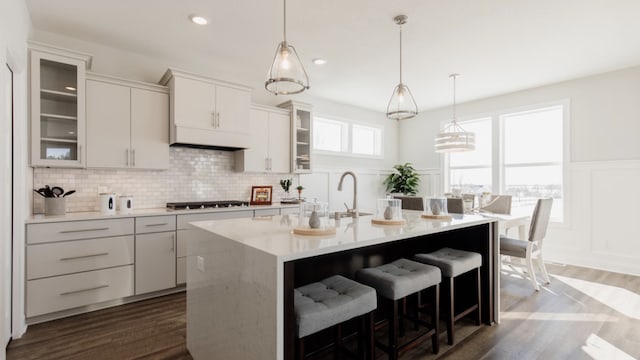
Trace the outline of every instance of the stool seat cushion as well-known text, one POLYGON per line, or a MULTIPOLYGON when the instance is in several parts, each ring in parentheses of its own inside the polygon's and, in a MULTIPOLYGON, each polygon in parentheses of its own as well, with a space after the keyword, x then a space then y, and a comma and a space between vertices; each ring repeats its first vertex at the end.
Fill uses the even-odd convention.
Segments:
POLYGON ((419 254, 415 255, 414 259, 419 262, 436 266, 441 269, 443 276, 451 278, 482 266, 482 259, 481 255, 477 253, 448 248, 443 248, 434 252, 426 254, 419 254))
POLYGON ((358 270, 356 274, 358 281, 371 286, 375 288, 379 295, 391 300, 395 300, 400 299, 424 289, 428 288, 441 282, 441 271, 436 267, 420 263, 406 259, 399 259, 394 262, 375 267, 358 270))
POLYGON ((372 311, 378 306, 375 289, 338 275, 336 275, 317 282, 294 289, 294 302, 297 336, 301 338, 372 311))

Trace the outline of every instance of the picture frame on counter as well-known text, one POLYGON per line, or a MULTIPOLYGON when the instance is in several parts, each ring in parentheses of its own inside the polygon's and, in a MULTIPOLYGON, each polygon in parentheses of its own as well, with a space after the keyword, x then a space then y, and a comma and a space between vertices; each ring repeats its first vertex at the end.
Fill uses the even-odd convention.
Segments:
POLYGON ((272 186, 252 186, 250 205, 272 205, 272 186))

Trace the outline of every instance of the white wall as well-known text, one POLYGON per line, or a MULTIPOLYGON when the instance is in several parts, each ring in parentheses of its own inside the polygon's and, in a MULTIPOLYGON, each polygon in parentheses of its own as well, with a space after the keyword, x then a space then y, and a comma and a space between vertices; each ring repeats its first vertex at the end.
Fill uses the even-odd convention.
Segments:
MULTIPOLYGON (((17 165, 14 174, 14 222, 13 226, 15 239, 13 245, 17 249, 22 249, 24 245, 24 222, 27 212, 27 190, 29 186, 27 163, 27 62, 26 41, 28 37, 30 26, 30 21, 24 0, 3 0, 0 4, 0 66, 10 65, 14 73, 14 112, 15 150, 14 161, 17 165)), ((14 302, 13 321, 13 338, 21 336, 25 328, 22 304, 23 286, 14 286, 13 291, 14 302)), ((0 191, 0 204, 10 203, 5 187, 10 183, 11 172, 3 171, 6 167, 6 157, 2 156, 2 191, 0 191)), ((14 260, 13 269, 13 284, 24 284, 24 263, 20 255, 14 260)), ((0 309, 4 309, 6 276, 4 247, 1 248, 3 253, 0 259, 0 287, 2 291, 0 309)), ((0 108, 4 110, 9 104, 5 104, 6 97, 4 93, 7 80, 4 70, 0 76, 0 108)), ((3 243, 10 241, 11 227, 6 225, 4 217, 10 215, 3 213, 3 220, 0 239, 3 243)), ((5 339, 4 330, 6 326, 4 316, 0 316, 2 323, 0 327, 0 338, 5 339)), ((0 353, 0 360, 5 358, 4 345, 0 353)), ((3 123, 2 131, 4 136, 7 129, 3 123)))
MULTIPOLYGON (((566 99, 570 99, 570 149, 569 178, 567 183, 568 217, 564 225, 552 224, 545 245, 545 256, 549 260, 640 275, 640 242, 634 222, 640 217, 640 186, 640 123, 640 66, 627 69, 466 103, 458 105, 458 116, 462 118, 508 109, 566 99)), ((433 138, 438 131, 441 121, 450 119, 452 108, 446 107, 425 112, 413 119, 401 123, 399 131, 400 144, 399 159, 412 162, 419 168, 434 173, 441 172, 442 156, 433 152, 433 138)))
MULTIPOLYGON (((346 187, 343 193, 337 193, 337 182, 329 180, 334 172, 353 170, 359 174, 359 198, 363 204, 385 194, 381 184, 383 179, 377 174, 387 172, 398 162, 398 123, 387 119, 383 113, 377 112, 316 98, 306 93, 295 96, 296 100, 313 104, 315 114, 362 123, 378 125, 383 127, 384 156, 380 159, 324 155, 313 155, 314 176, 304 175, 298 178, 305 188, 303 196, 325 201, 339 199, 337 204, 342 208, 342 195, 351 193, 346 187), (363 185, 370 182, 371 186, 363 185), (374 179, 367 179, 371 175, 374 179)), ((93 55, 93 63, 91 71, 134 80, 156 83, 169 66, 189 71, 198 72, 193 69, 201 69, 202 74, 223 80, 253 86, 252 101, 259 104, 276 105, 292 98, 284 96, 275 96, 265 91, 262 83, 254 84, 243 78, 244 74, 225 71, 230 67, 218 63, 213 58, 207 65, 197 60, 187 63, 165 58, 153 58, 99 44, 87 42, 46 32, 35 31, 33 40, 93 55)), ((349 194, 349 202, 350 206, 352 201, 349 194)))

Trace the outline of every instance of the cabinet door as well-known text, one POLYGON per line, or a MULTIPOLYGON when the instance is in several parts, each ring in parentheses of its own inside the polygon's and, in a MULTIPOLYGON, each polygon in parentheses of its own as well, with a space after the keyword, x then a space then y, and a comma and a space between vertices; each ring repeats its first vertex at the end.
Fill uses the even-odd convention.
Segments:
POLYGON ((101 168, 122 168, 130 166, 130 88, 124 86, 97 81, 87 80, 87 166, 101 168))
POLYGON ((177 77, 173 77, 174 85, 173 99, 174 109, 174 125, 178 126, 209 130, 215 129, 215 111, 216 87, 212 84, 187 78, 177 77))
POLYGON ((288 173, 290 169, 290 116, 282 114, 272 113, 270 115, 269 128, 269 133, 268 137, 269 141, 269 146, 270 170, 274 172, 283 173, 288 173))
POLYGON ((163 232, 161 233, 155 233, 136 235, 135 243, 135 294, 137 295, 154 291, 175 287, 176 285, 176 257, 175 232, 163 232))
POLYGON ((84 61, 37 51, 31 50, 30 79, 31 94, 30 98, 31 108, 31 165, 36 166, 73 167, 84 167, 85 163, 85 69, 86 65, 84 61))
POLYGON ((216 110, 217 114, 216 125, 216 130, 227 132, 240 133, 249 133, 250 103, 250 93, 247 91, 221 86, 216 86, 216 110))
POLYGON ((168 94, 147 90, 132 88, 131 93, 131 166, 136 168, 149 169, 168 169, 169 163, 169 115, 168 94))
POLYGON ((250 120, 249 124, 250 134, 250 147, 244 151, 244 171, 265 171, 269 169, 268 158, 268 147, 269 125, 269 113, 265 111, 253 109, 250 112, 250 120))

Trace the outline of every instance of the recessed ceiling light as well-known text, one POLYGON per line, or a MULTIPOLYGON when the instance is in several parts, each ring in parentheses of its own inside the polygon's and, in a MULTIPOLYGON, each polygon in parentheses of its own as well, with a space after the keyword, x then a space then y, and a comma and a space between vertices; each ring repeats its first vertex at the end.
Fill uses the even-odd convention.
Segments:
POLYGON ((65 89, 71 91, 76 91, 76 88, 72 86, 65 86, 65 89))
POLYGON ((196 15, 192 15, 189 17, 192 22, 198 25, 206 25, 208 22, 209 21, 205 18, 201 16, 196 15))
POLYGON ((316 58, 312 60, 313 64, 318 65, 323 65, 327 63, 327 60, 322 58, 316 58))

